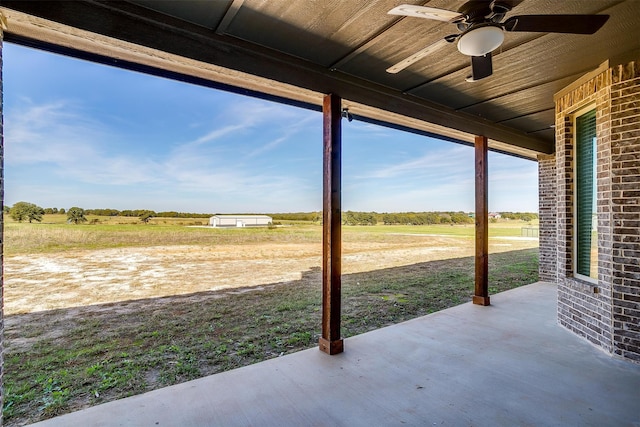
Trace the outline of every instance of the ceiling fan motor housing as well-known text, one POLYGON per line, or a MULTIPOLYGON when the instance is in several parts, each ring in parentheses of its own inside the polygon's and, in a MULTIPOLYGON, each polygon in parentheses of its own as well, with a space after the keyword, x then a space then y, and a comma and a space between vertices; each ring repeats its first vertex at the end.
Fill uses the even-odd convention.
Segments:
POLYGON ((491 52, 497 48, 503 43, 504 39, 503 29, 498 25, 504 16, 510 9, 508 5, 495 0, 490 2, 483 0, 471 0, 461 6, 458 12, 464 17, 461 21, 457 23, 459 30, 463 32, 459 38, 457 45, 459 51, 463 54, 470 56, 483 56, 491 52))
MULTIPOLYGON (((505 14, 511 10, 511 6, 507 2, 495 0, 490 2, 486 0, 470 0, 461 6, 458 11, 462 16, 461 20, 469 24, 484 22, 499 22, 503 18, 505 14)), ((454 21, 455 24, 460 21, 454 21)))

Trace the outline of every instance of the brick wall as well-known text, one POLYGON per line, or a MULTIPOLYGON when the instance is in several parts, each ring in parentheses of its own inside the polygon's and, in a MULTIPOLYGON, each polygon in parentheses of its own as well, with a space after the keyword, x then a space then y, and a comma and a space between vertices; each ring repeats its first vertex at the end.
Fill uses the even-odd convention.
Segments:
MULTIPOLYGON (((551 230, 555 218, 556 242, 556 276, 558 287, 558 321, 563 326, 610 352, 631 360, 640 361, 640 133, 640 70, 636 62, 607 69, 576 85, 556 98, 556 217, 542 211, 550 205, 548 192, 553 190, 546 175, 550 169, 548 157, 540 157, 540 190, 541 230, 551 230), (573 114, 587 106, 596 108, 597 165, 598 279, 594 282, 575 277, 573 273, 574 181, 574 168, 573 114)), ((553 237, 540 240, 541 265, 544 257, 551 257, 553 237)), ((541 277, 551 277, 548 267, 541 267, 541 277)))
POLYGON ((557 210, 556 197, 557 189, 556 166, 556 160, 555 155, 541 155, 538 157, 539 177, 539 216, 540 220, 539 241, 539 277, 541 281, 557 282, 557 257, 556 222, 557 210))
POLYGON ((640 362, 640 61, 614 68, 612 74, 610 113, 611 117, 611 179, 612 259, 613 343, 615 354, 640 362))

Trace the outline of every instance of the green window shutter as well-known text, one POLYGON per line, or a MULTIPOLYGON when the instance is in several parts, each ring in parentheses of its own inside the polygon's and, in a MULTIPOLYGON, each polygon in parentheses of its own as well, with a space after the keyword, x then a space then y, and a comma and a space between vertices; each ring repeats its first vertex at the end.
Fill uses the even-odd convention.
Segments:
POLYGON ((595 109, 576 119, 576 145, 575 149, 576 177, 576 262, 576 273, 586 276, 590 276, 591 260, 591 249, 593 226, 593 214, 596 206, 595 193, 596 180, 595 161, 596 155, 595 148, 596 126, 596 118, 595 109))

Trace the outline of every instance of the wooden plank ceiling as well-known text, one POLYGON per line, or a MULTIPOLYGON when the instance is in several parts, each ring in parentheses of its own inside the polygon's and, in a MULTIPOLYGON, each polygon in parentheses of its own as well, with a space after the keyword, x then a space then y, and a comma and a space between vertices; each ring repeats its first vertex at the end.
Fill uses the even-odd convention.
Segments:
MULTIPOLYGON (((421 60, 397 74, 386 73, 386 68, 444 37, 459 31, 451 24, 432 20, 388 15, 388 11, 399 4, 405 3, 457 10, 464 0, 269 0, 154 1, 150 0, 134 0, 127 2, 87 1, 66 2, 0 1, 3 12, 8 18, 6 40, 56 50, 63 46, 65 53, 79 55, 87 51, 127 63, 139 63, 206 80, 218 80, 228 85, 265 93, 315 108, 321 105, 322 94, 336 92, 356 118, 383 123, 422 133, 438 135, 469 144, 477 133, 487 136, 493 149, 533 158, 538 153, 552 153, 554 144, 554 94, 607 60, 614 64, 640 58, 640 2, 633 0, 510 0, 516 7, 506 15, 583 13, 611 15, 609 20, 596 35, 529 33, 506 33, 505 42, 493 55, 494 75, 475 83, 465 79, 470 73, 469 58, 459 53, 453 44, 421 60), (138 55, 119 57, 122 46, 107 40, 116 40, 184 58, 182 69, 166 61, 159 64, 138 55), (90 38, 83 33, 72 38, 71 27, 95 35, 94 45, 77 40, 90 38)), ((147 51, 146 57, 161 56, 147 51)))

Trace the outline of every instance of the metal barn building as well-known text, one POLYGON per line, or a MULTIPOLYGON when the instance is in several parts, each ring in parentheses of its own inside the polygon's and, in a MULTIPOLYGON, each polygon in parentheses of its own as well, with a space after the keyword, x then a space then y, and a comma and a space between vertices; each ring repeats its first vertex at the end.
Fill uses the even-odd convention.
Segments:
POLYGON ((209 225, 213 227, 244 227, 267 226, 272 222, 272 218, 266 215, 215 215, 211 217, 210 216, 209 225))

